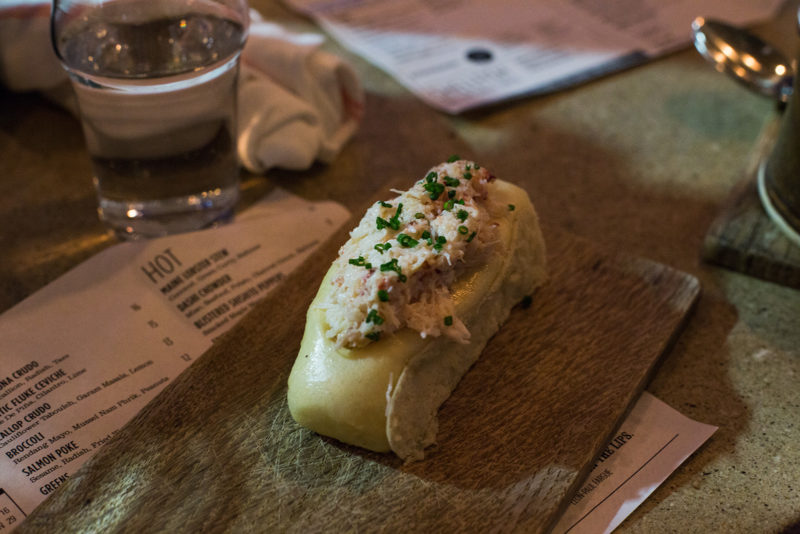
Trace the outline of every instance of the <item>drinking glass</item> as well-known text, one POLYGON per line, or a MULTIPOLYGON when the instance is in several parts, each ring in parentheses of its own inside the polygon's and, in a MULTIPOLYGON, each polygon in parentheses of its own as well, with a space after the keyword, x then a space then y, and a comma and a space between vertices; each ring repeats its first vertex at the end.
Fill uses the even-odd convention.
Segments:
MULTIPOLYGON (((793 89, 786 108, 783 114, 781 126, 774 146, 770 155, 759 167, 758 178, 758 187, 763 206, 771 219, 794 245, 800 247, 800 76, 796 73, 793 80, 793 89)), ((798 22, 800 25, 800 10, 798 10, 798 22)))
POLYGON ((100 217, 122 238, 135 239, 195 230, 229 221, 239 196, 239 171, 236 147, 236 97, 239 57, 247 37, 248 11, 246 0, 54 0, 51 23, 52 44, 72 83, 76 95, 85 139, 92 163, 94 184, 98 195, 100 217))

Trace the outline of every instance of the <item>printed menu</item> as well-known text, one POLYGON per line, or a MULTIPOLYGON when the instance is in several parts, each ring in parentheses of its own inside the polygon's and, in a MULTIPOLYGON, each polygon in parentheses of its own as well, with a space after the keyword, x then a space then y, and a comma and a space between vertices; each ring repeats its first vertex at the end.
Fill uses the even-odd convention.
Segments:
POLYGON ((651 0, 617 0, 613 2, 592 0, 330 0, 283 0, 289 5, 313 18, 342 44, 384 70, 433 107, 453 113, 523 95, 555 90, 641 63, 691 43, 691 23, 696 16, 719 18, 733 24, 746 25, 772 16, 783 0, 674 0, 670 2, 651 0))
POLYGON ((147 241, 118 244, 104 250, 0 316, 0 500, 0 532, 9 531, 64 482, 150 400, 206 350, 348 218, 348 210, 333 202, 311 203, 278 191, 237 219, 235 223, 220 228, 147 241))

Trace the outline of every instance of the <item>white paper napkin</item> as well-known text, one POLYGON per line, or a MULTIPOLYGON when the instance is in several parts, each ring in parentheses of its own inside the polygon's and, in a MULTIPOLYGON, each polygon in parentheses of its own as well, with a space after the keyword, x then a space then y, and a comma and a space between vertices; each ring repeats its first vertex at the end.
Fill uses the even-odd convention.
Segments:
MULTIPOLYGON (((291 32, 276 24, 264 20, 254 9, 250 11, 251 20, 248 40, 241 57, 238 122, 239 132, 238 150, 240 161, 251 172, 262 173, 273 167, 300 170, 307 168, 316 160, 327 163, 332 161, 356 130, 363 111, 364 96, 360 82, 353 69, 345 60, 321 49, 325 37, 320 34, 291 32)), ((13 91, 40 91, 75 114, 77 108, 65 74, 51 48, 49 30, 50 3, 40 0, 14 0, 0 5, 0 82, 13 91)))

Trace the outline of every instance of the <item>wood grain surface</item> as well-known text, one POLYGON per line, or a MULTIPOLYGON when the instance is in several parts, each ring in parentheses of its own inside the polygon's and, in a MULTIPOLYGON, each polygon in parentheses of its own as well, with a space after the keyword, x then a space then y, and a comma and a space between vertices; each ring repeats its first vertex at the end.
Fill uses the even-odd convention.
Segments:
POLYGON ((765 212, 758 193, 756 180, 754 176, 738 184, 710 228, 704 240, 702 255, 704 260, 726 268, 792 288, 800 289, 800 248, 792 242, 770 218, 765 212))
POLYGON ((286 382, 304 328, 304 311, 350 226, 346 227, 172 383, 18 528, 20 532, 433 532, 543 532, 552 525, 647 382, 658 361, 678 333, 699 293, 697 279, 658 264, 606 254, 588 243, 554 229, 545 228, 551 278, 527 309, 517 308, 440 411, 439 446, 422 462, 404 465, 394 455, 371 453, 321 437, 294 424, 285 405, 286 382))
POLYGON ((703 245, 703 259, 708 262, 755 277, 800 290, 800 247, 794 244, 769 217, 761 204, 755 175, 742 181, 734 190, 707 233, 703 245))
POLYGON ((752 152, 740 183, 734 188, 707 232, 704 240, 702 254, 704 260, 739 272, 800 290, 800 247, 794 244, 770 218, 765 211, 760 200, 757 185, 757 171, 764 158, 768 157, 775 141, 780 121, 776 118, 766 124, 752 152))

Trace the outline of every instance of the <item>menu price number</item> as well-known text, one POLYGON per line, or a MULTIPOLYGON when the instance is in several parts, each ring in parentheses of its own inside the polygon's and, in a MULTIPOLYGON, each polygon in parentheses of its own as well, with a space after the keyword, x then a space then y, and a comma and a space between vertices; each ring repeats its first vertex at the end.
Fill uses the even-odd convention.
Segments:
MULTIPOLYGON (((171 347, 175 346, 175 341, 171 337, 167 335, 162 337, 160 341, 164 346, 171 347)), ((159 322, 153 319, 146 320, 146 325, 152 330, 158 329, 160 326, 159 322)), ((187 353, 183 352, 180 356, 181 360, 188 362, 192 361, 191 356, 187 353)), ((137 303, 132 303, 130 306, 131 309, 136 312, 140 312, 143 308, 137 303)))
POLYGON ((18 518, 12 511, 9 507, 0 508, 0 531, 4 530, 14 525, 18 522, 18 518))
MULTIPOLYGON (((170 347, 174 345, 174 341, 168 336, 166 336, 161 339, 161 341, 164 345, 170 347)), ((151 319, 146 322, 151 329, 155 329, 159 327, 159 323, 156 321, 151 319)))
POLYGON ((26 516, 11 498, 3 489, 0 489, 0 532, 4 531, 9 532, 14 529, 21 520, 26 516))

